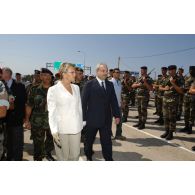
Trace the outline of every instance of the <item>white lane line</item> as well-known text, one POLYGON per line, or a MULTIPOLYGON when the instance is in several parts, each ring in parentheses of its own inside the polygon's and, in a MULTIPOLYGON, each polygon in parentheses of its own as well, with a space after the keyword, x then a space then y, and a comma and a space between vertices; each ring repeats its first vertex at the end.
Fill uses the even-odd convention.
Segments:
POLYGON ((179 145, 170 141, 168 141, 166 140, 151 134, 142 130, 139 131, 138 129, 129 125, 125 123, 122 124, 133 129, 139 132, 155 138, 167 143, 172 145, 176 146, 176 147, 186 151, 195 155, 195 152, 188 149, 182 146, 177 146, 179 145))

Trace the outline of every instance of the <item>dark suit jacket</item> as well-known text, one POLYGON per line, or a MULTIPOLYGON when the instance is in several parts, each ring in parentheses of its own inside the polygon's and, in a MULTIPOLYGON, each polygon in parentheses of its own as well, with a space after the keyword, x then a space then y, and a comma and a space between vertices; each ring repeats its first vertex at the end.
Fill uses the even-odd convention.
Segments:
POLYGON ((107 126, 111 128, 112 121, 112 117, 120 117, 119 108, 115 92, 114 87, 112 83, 106 80, 105 82, 106 86, 106 93, 97 80, 98 79, 94 79, 88 82, 87 82, 83 89, 82 96, 83 117, 83 121, 86 121, 88 126, 96 128, 107 126))
POLYGON ((6 118, 6 122, 8 126, 18 126, 23 125, 23 121, 25 114, 25 107, 26 95, 25 86, 21 83, 16 83, 16 82, 14 79, 10 89, 7 89, 9 95, 11 93, 15 98, 14 106, 14 110, 8 110, 6 118))

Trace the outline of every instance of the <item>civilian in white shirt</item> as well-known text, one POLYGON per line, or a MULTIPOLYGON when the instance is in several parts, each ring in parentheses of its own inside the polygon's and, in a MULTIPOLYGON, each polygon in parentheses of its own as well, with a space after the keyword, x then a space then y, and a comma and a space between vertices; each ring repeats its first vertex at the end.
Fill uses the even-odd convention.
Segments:
MULTIPOLYGON (((119 68, 115 68, 113 71, 113 76, 111 80, 109 80, 113 83, 115 92, 116 94, 117 99, 120 110, 120 116, 121 114, 121 93, 122 87, 120 79, 120 72, 119 68)), ((126 137, 122 136, 122 120, 120 120, 120 123, 116 125, 116 132, 115 139, 122 140, 126 140, 126 137)), ((120 118, 122 118, 121 116, 120 118)))
POLYGON ((75 83, 75 68, 73 64, 67 63, 63 63, 60 68, 59 73, 60 71, 60 81, 55 85, 50 88, 49 89, 47 97, 49 116, 49 123, 52 135, 53 135, 56 154, 58 160, 79 160, 80 150, 80 143, 81 131, 83 128, 83 124, 82 109, 81 104, 80 91, 78 86, 71 83, 75 83))

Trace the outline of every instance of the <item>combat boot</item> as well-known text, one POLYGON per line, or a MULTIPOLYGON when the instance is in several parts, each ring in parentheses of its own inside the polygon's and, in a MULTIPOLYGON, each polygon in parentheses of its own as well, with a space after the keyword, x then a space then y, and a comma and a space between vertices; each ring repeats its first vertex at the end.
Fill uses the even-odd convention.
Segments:
POLYGON ((189 125, 189 127, 186 132, 188 133, 186 134, 192 134, 192 125, 189 125))
POLYGON ((180 132, 187 132, 188 131, 189 125, 184 125, 186 126, 178 131, 180 132))
POLYGON ((159 122, 160 127, 161 126, 164 125, 164 119, 162 117, 159 122))
POLYGON ((133 127, 139 127, 141 124, 140 120, 137 124, 133 125, 133 127))
POLYGON ((154 122, 155 123, 159 123, 160 122, 160 118, 154 122))
POLYGON ((195 146, 193 146, 192 149, 192 151, 195 151, 195 146))
POLYGON ((137 128, 140 130, 145 129, 145 123, 141 123, 139 127, 137 128))
POLYGON ((160 137, 162 138, 166 138, 168 136, 169 132, 169 130, 167 129, 164 134, 163 133, 160 137))
POLYGON ((173 131, 169 131, 169 132, 165 139, 168 140, 172 140, 173 138, 173 131))

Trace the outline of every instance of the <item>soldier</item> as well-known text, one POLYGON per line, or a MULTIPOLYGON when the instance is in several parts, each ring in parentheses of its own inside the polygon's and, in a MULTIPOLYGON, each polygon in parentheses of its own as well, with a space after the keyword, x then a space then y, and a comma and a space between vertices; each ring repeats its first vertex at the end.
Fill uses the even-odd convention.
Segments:
POLYGON ((129 111, 130 96, 130 92, 132 89, 132 87, 131 87, 133 83, 131 79, 130 78, 130 73, 129 71, 125 71, 124 76, 124 78, 121 84, 122 86, 122 94, 121 92, 122 103, 121 108, 122 106, 122 123, 127 122, 127 119, 129 111))
MULTIPOLYGON (((189 92, 192 96, 193 108, 192 106, 193 111, 193 115, 191 115, 191 118, 193 116, 193 121, 195 118, 195 79, 191 85, 189 92)), ((195 65, 194 68, 190 68, 194 70, 191 70, 194 72, 192 73, 194 78, 195 78, 195 65)), ((192 150, 195 151, 195 146, 194 147, 193 145, 192 150)))
POLYGON ((31 135, 33 140, 34 148, 34 160, 39 161, 41 161, 44 157, 48 158, 46 159, 50 161, 56 160, 51 156, 51 151, 54 149, 53 138, 51 134, 48 120, 47 99, 47 94, 48 90, 51 85, 52 81, 52 75, 53 75, 51 71, 45 68, 42 68, 41 73, 41 80, 42 80, 41 84, 32 87, 30 90, 28 97, 26 108, 26 110, 25 125, 27 129, 31 129, 31 135))
MULTIPOLYGON (((78 85, 80 89, 80 93, 82 93, 83 88, 86 82, 84 79, 83 71, 84 70, 78 67, 77 66, 75 70, 76 70, 75 84, 74 82, 74 84, 78 85)), ((82 130, 81 133, 81 142, 83 142, 84 144, 85 140, 86 127, 86 125, 82 130)))
POLYGON ((191 87, 195 80, 195 66, 190 66, 189 69, 190 76, 185 80, 184 91, 185 92, 184 97, 184 115, 185 127, 179 131, 182 132, 187 132, 185 133, 191 134, 192 132, 192 126, 194 122, 195 112, 195 102, 193 100, 193 95, 190 93, 189 92, 190 87, 191 87))
POLYGON ((161 138, 165 138, 167 140, 172 140, 173 138, 173 132, 177 131, 176 130, 176 108, 179 97, 180 96, 178 95, 183 93, 182 85, 183 84, 179 83, 179 79, 176 73, 177 66, 175 65, 170 65, 168 68, 169 74, 169 78, 168 76, 164 83, 163 81, 163 85, 160 85, 159 88, 160 91, 164 91, 163 104, 163 112, 165 128, 165 133, 161 135, 161 138))
POLYGON ((76 67, 75 71, 76 69, 76 74, 75 83, 74 84, 78 85, 80 89, 81 94, 82 93, 82 89, 83 89, 85 83, 83 73, 83 69, 79 68, 80 67, 76 67))
MULTIPOLYGON (((131 103, 130 106, 135 106, 135 100, 136 90, 132 88, 132 89, 129 94, 130 94, 130 99, 131 103)), ((132 85, 135 81, 136 83, 136 79, 134 75, 131 75, 130 80, 132 81, 132 85)))
POLYGON ((154 94, 155 96, 155 100, 154 101, 156 110, 154 114, 153 112, 153 115, 158 115, 158 109, 157 105, 158 97, 157 93, 158 91, 158 84, 162 76, 163 75, 158 75, 158 79, 154 82, 153 87, 154 94))
POLYGON ((22 83, 22 78, 20 73, 16 73, 16 82, 18 83, 22 83))
POLYGON ((163 125, 164 124, 163 115, 163 98, 164 92, 159 90, 159 86, 162 85, 163 85, 163 84, 167 78, 168 77, 167 74, 167 67, 163 67, 161 68, 162 74, 161 78, 158 79, 155 86, 156 90, 157 98, 157 114, 159 117, 160 118, 156 121, 155 122, 155 123, 159 123, 159 125, 163 125))
POLYGON ((152 85, 153 81, 149 76, 147 73, 147 68, 148 67, 145 66, 141 67, 141 76, 138 80, 138 82, 134 83, 131 87, 137 89, 137 94, 138 112, 139 117, 138 115, 139 120, 138 124, 134 125, 134 127, 138 127, 139 130, 141 130, 145 128, 145 125, 147 117, 147 110, 149 99, 149 92, 153 90, 153 86, 152 85))
POLYGON ((109 69, 109 74, 107 78, 109 80, 111 80, 113 77, 113 72, 114 70, 113 69, 109 69))
POLYGON ((40 84, 41 82, 40 75, 40 71, 38 70, 34 70, 33 81, 33 82, 26 87, 27 96, 32 86, 35 86, 40 84))
MULTIPOLYGON (((4 145, 5 129, 4 118, 5 118, 7 111, 7 110, 9 107, 8 96, 5 86, 1 80, 0 82, 0 160, 3 160, 4 149, 4 145)), ((2 72, 1 68, 0 71, 1 72, 2 72)))
MULTIPOLYGON (((177 119, 178 121, 181 120, 182 109, 183 105, 184 94, 180 94, 179 97, 179 99, 177 107, 177 119)), ((184 69, 183 68, 179 68, 178 71, 179 82, 184 86, 185 82, 184 76, 183 75, 184 69)))

